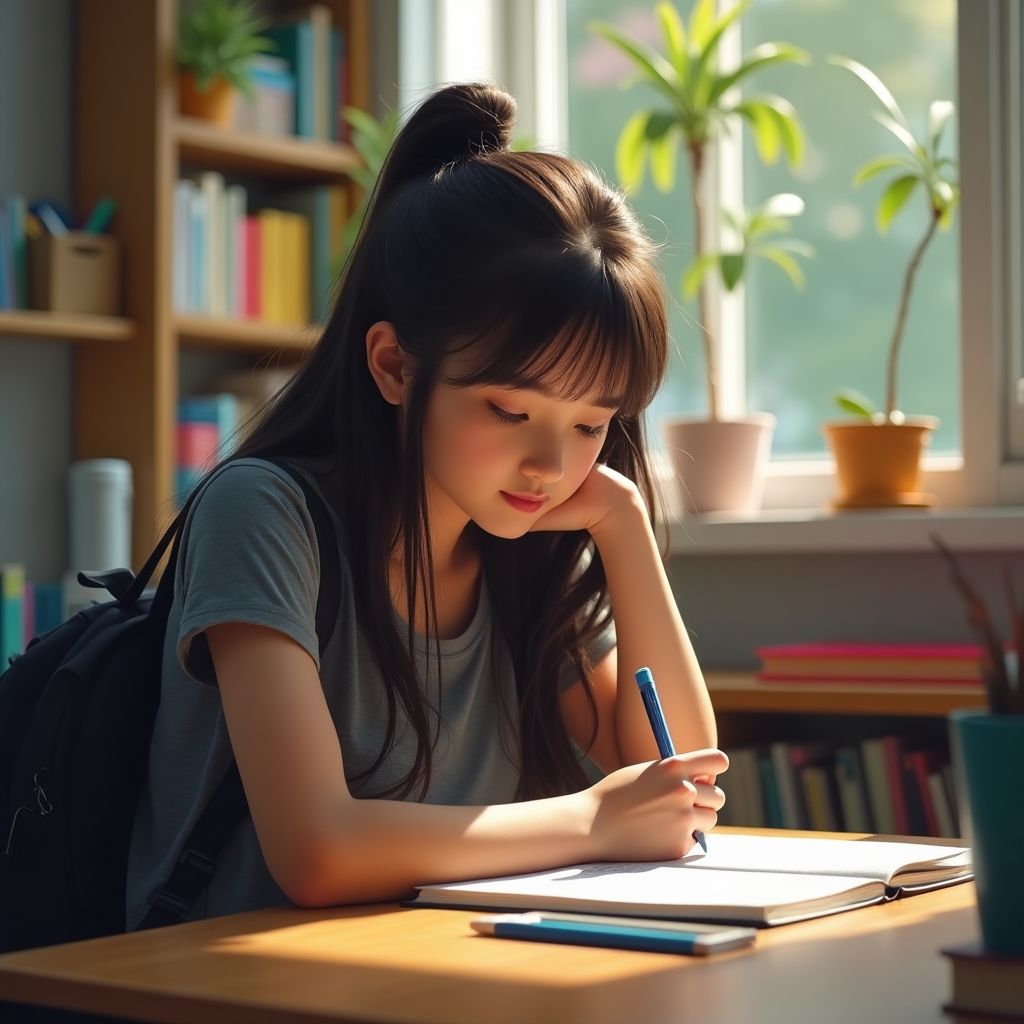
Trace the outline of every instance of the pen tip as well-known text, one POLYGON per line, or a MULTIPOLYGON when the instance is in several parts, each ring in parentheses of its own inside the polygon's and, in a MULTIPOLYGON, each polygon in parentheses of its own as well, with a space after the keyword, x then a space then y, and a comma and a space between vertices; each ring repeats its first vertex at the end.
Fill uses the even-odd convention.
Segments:
POLYGON ((707 853, 707 845, 705 837, 703 833, 699 831, 694 833, 694 837, 699 845, 700 845, 704 853, 707 853))

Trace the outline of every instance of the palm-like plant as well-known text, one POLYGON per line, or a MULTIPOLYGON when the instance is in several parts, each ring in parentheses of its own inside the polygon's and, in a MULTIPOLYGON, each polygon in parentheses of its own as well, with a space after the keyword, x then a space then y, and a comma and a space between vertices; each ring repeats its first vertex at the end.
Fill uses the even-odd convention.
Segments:
MULTIPOLYGON (((689 159, 691 199, 694 213, 694 251, 697 264, 709 256, 703 198, 707 152, 738 115, 750 126, 759 156, 767 163, 774 163, 782 150, 793 167, 802 161, 804 142, 803 130, 791 103, 773 93, 739 97, 737 89, 759 70, 781 63, 808 64, 808 54, 794 46, 780 42, 763 43, 746 54, 736 68, 726 71, 719 69, 718 50, 724 34, 751 5, 752 0, 743 0, 718 16, 715 0, 696 0, 687 24, 672 3, 659 2, 656 9, 664 40, 664 54, 631 38, 612 25, 594 22, 590 28, 626 54, 638 72, 640 81, 656 90, 663 103, 656 109, 639 111, 625 123, 615 151, 618 177, 627 191, 634 191, 641 183, 648 158, 654 186, 667 193, 675 187, 677 148, 682 145, 689 159)), ((705 274, 701 272, 698 293, 699 317, 704 348, 710 419, 719 419, 717 344, 710 327, 710 297, 705 274)), ((730 263, 742 271, 744 263, 730 263)))
POLYGON ((269 19, 259 16, 251 0, 201 0, 189 8, 184 3, 181 9, 177 60, 179 67, 194 72, 198 91, 205 92, 216 78, 220 77, 245 94, 251 96, 250 63, 254 55, 272 51, 276 48, 272 40, 260 34, 271 25, 269 19))
POLYGON ((841 408, 856 415, 882 421, 902 422, 904 418, 897 408, 897 368, 911 292, 920 262, 938 227, 946 229, 951 225, 960 195, 959 185, 949 177, 956 173, 956 162, 948 156, 940 156, 939 150, 944 128, 956 110, 951 101, 937 100, 930 104, 926 133, 922 141, 915 137, 904 114, 891 93, 874 72, 856 61, 841 56, 830 56, 828 62, 849 70, 864 82, 884 107, 884 111, 874 111, 872 116, 898 139, 905 151, 878 156, 864 164, 855 174, 854 185, 858 186, 881 173, 892 170, 898 172, 881 194, 876 210, 876 225, 880 234, 886 233, 892 220, 920 186, 928 203, 929 217, 925 233, 913 252, 904 275, 898 310, 887 358, 885 410, 880 415, 863 395, 847 389, 836 395, 841 408))

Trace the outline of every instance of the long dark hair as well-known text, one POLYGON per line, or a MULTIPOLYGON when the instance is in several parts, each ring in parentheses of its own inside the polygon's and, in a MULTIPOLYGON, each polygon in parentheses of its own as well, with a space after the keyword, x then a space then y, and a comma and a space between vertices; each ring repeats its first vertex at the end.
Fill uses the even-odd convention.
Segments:
MULTIPOLYGON (((359 237, 346 266, 332 316, 311 355, 262 416, 233 457, 283 456, 330 459, 349 483, 332 495, 347 533, 359 615, 386 682, 387 726, 374 765, 349 781, 364 783, 385 760, 395 740, 399 705, 417 735, 418 752, 409 774, 379 796, 426 794, 439 721, 414 667, 413 626, 418 595, 423 596, 428 637, 436 620, 421 440, 424 415, 444 358, 455 350, 472 353, 472 372, 454 385, 534 380, 570 399, 590 395, 598 382, 625 397, 609 428, 599 459, 635 481, 653 510, 653 480, 646 460, 642 414, 665 373, 667 330, 661 281, 653 263, 654 248, 621 198, 588 168, 563 156, 507 149, 516 110, 514 99, 496 88, 471 83, 442 89, 423 102, 403 127, 386 161, 359 237), (405 402, 403 437, 395 407, 384 401, 368 370, 364 340, 371 324, 391 321, 403 348, 414 357, 415 372, 405 402), (408 636, 396 629, 388 583, 387 561, 402 544, 409 619, 408 636)), ((517 684, 521 799, 568 792, 587 784, 558 712, 558 679, 568 659, 585 680, 589 667, 585 646, 607 623, 610 612, 602 563, 586 532, 529 534, 512 541, 478 532, 484 576, 501 584, 488 589, 511 652, 517 684)), ((597 711, 587 688, 595 733, 597 711)))

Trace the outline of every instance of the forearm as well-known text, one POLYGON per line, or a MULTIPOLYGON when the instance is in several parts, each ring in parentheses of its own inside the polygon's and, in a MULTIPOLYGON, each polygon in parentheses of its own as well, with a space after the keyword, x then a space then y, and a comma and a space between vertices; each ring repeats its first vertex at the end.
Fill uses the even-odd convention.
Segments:
POLYGON ((658 758, 659 754, 634 677, 635 669, 647 665, 652 671, 672 739, 678 752, 716 746, 717 729, 707 688, 671 589, 646 511, 638 501, 619 511, 616 516, 593 534, 603 562, 616 629, 617 641, 618 680, 616 706, 616 732, 623 764, 658 758))
POLYGON ((418 884, 460 880, 544 869, 593 859, 592 818, 586 793, 568 796, 491 806, 446 806, 387 800, 347 800, 336 829, 323 836, 301 874, 306 881, 289 893, 295 902, 316 905, 396 899, 418 884))

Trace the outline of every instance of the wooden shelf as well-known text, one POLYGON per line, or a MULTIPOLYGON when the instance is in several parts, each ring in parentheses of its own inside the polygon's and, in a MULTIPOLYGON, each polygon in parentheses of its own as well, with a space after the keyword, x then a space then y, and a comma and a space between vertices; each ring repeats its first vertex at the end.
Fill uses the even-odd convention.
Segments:
POLYGON ((792 684, 759 682, 751 673, 708 672, 706 680, 716 712, 764 712, 854 715, 899 715, 943 717, 956 708, 985 706, 985 697, 981 687, 918 685, 823 683, 792 684))
POLYGON ((348 182, 351 171, 360 166, 361 161, 355 150, 348 145, 298 137, 280 137, 237 134, 211 126, 197 119, 179 117, 174 125, 179 158, 182 163, 200 164, 205 168, 278 178, 294 181, 342 184, 348 182))
POLYGON ((185 314, 177 314, 175 318, 176 331, 180 344, 195 348, 212 348, 224 351, 234 351, 254 353, 285 351, 300 355, 308 351, 317 339, 320 329, 312 325, 295 325, 270 323, 185 314))
POLYGON ((27 336, 66 341, 102 341, 125 342, 134 340, 136 336, 136 324, 127 318, 82 314, 62 313, 28 310, 0 310, 0 336, 27 336))

